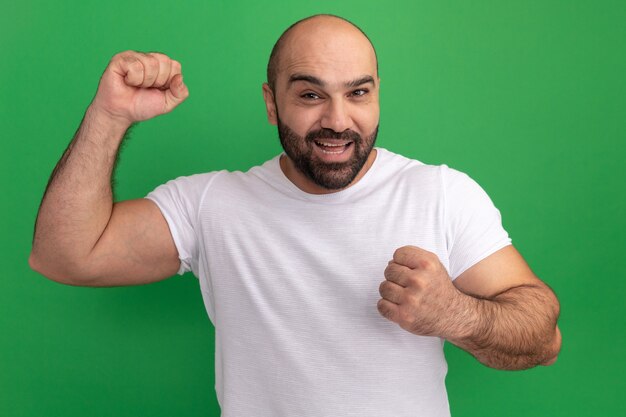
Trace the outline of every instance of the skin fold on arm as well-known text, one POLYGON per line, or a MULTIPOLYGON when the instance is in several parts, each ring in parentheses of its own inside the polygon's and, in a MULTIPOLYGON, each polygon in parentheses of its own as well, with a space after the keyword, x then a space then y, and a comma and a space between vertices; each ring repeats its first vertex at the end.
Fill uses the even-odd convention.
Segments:
POLYGON ((379 313, 413 334, 442 337, 473 355, 479 361, 487 366, 499 369, 516 370, 555 363, 561 344, 561 336, 556 323, 559 315, 559 303, 553 292, 533 274, 517 251, 511 246, 503 248, 472 267, 452 282, 441 262, 434 254, 419 248, 408 246, 397 250, 385 271, 386 280, 381 283, 379 291, 382 297, 378 304, 379 313))

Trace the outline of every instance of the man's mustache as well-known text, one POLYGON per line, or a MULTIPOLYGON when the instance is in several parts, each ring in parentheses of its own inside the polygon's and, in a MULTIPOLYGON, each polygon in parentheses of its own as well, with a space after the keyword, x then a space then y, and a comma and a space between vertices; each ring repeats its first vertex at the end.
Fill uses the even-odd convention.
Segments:
POLYGON ((323 139, 336 139, 343 140, 352 141, 356 143, 360 143, 362 139, 358 133, 351 130, 347 130, 342 132, 337 132, 331 129, 323 128, 318 130, 309 132, 305 138, 308 141, 323 139))

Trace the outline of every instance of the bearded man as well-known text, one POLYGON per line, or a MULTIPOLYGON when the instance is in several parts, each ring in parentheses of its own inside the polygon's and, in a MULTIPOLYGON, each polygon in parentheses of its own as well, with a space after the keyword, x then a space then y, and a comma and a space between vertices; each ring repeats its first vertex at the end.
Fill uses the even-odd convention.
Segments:
POLYGON ((145 198, 113 202, 110 178, 124 134, 132 124, 171 111, 188 97, 180 63, 161 53, 124 52, 112 57, 78 132, 54 171, 39 211, 30 265, 52 280, 72 285, 109 286, 144 284, 191 271, 198 277, 204 302, 216 333, 216 389, 223 416, 394 416, 450 416, 444 380, 448 368, 442 351, 445 339, 460 347, 488 366, 501 369, 521 369, 554 363, 562 342, 558 328, 559 303, 551 290, 533 274, 502 228, 500 214, 483 190, 466 175, 446 166, 429 166, 375 146, 379 122, 379 82, 376 52, 366 35, 353 24, 337 16, 317 15, 297 22, 284 32, 272 50, 263 94, 269 122, 277 126, 284 153, 244 173, 219 171, 178 178, 157 188, 145 198))

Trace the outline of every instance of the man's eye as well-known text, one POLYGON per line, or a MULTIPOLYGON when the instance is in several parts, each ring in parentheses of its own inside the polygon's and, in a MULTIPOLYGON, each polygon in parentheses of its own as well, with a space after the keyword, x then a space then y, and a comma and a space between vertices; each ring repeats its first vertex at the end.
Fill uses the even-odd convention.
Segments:
POLYGON ((365 95, 370 91, 366 89, 356 89, 358 90, 354 90, 351 94, 353 96, 360 97, 365 95))
POLYGON ((300 95, 302 96, 300 97, 308 100, 315 100, 320 98, 317 94, 310 92, 300 95))

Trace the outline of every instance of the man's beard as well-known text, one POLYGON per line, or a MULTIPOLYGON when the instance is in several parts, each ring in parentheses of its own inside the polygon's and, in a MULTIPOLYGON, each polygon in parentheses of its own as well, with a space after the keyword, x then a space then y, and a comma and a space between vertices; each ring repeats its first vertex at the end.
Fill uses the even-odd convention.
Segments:
POLYGON ((281 144, 285 152, 300 172, 319 186, 329 190, 340 190, 350 185, 364 166, 374 146, 378 131, 378 125, 372 134, 363 139, 359 134, 353 131, 336 132, 331 129, 324 128, 310 132, 304 138, 298 135, 278 118, 278 132, 281 144), (353 152, 349 161, 328 163, 322 161, 314 155, 314 141, 321 139, 336 139, 352 141, 353 152))

